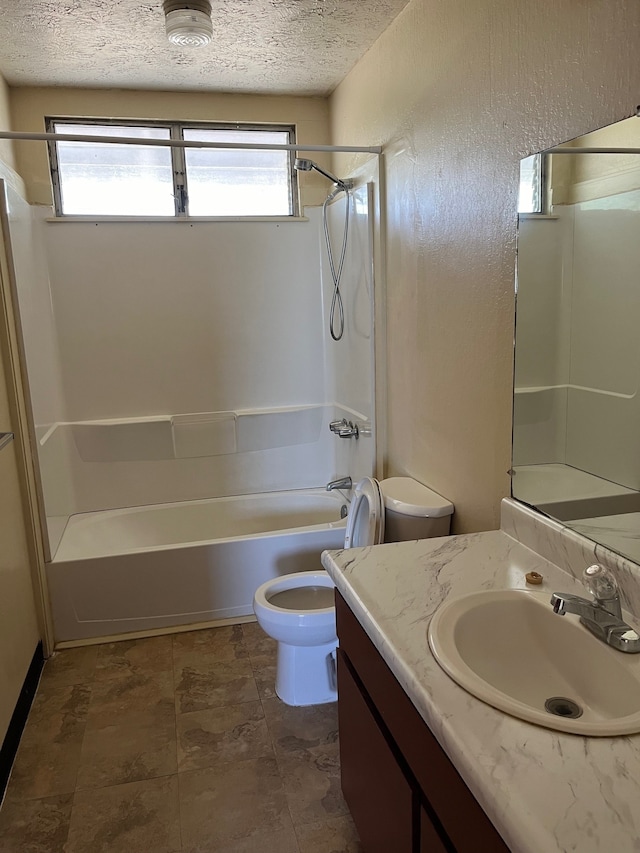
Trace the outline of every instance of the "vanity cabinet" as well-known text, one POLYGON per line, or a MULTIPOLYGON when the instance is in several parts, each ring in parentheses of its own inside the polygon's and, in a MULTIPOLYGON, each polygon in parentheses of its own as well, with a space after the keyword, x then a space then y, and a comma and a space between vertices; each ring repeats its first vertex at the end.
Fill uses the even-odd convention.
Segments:
POLYGON ((339 642, 338 659, 338 703, 342 788, 366 853, 509 853, 508 849, 341 596, 336 591, 336 610, 339 642))

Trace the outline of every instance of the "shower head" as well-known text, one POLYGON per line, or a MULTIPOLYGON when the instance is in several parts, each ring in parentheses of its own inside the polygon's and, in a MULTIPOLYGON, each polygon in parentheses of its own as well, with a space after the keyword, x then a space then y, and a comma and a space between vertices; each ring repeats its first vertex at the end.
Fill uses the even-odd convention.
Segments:
POLYGON ((342 190, 347 190, 351 184, 338 178, 318 165, 318 164, 309 159, 300 158, 296 158, 294 162, 294 168, 299 171, 307 171, 316 170, 342 190))

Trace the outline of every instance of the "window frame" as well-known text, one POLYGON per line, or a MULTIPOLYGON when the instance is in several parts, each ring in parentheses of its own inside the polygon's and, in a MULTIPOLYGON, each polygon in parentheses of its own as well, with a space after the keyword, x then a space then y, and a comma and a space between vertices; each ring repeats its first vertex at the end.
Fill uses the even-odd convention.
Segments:
MULTIPOLYGON (((172 120, 156 120, 129 118, 124 119, 114 118, 48 116, 44 118, 47 133, 57 133, 56 124, 131 127, 163 128, 168 130, 170 139, 180 142, 184 141, 184 130, 190 130, 275 132, 288 133, 288 144, 296 144, 296 126, 292 124, 172 120)), ((189 213, 188 178, 184 146, 170 145, 170 149, 174 194, 174 215, 157 217, 163 221, 215 219, 296 218, 300 216, 300 205, 298 179, 294 164, 295 151, 287 150, 288 160, 289 214, 256 214, 212 215, 191 217, 189 213)), ((78 218, 78 214, 64 213, 62 209, 62 196, 57 145, 57 140, 51 140, 47 143, 55 213, 56 218, 78 218)), ((129 218, 143 221, 157 218, 134 214, 112 215, 96 213, 92 214, 83 214, 81 218, 96 219, 108 219, 129 218)))

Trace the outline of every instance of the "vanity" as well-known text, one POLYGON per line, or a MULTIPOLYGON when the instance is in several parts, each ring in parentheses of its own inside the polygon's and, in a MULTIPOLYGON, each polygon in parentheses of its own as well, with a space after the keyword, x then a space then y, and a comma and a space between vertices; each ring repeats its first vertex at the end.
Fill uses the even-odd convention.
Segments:
POLYGON ((583 853, 625 853, 637 850, 640 837, 640 734, 615 737, 586 737, 532 724, 492 707, 464 690, 440 667, 429 648, 428 630, 431 619, 445 601, 481 590, 527 590, 526 573, 536 572, 544 578, 537 591, 586 594, 580 579, 585 566, 597 562, 607 566, 618 579, 623 607, 633 625, 640 623, 640 575, 635 564, 510 498, 502 502, 502 530, 325 553, 322 562, 336 584, 339 654, 339 713, 343 790, 367 853, 494 853, 549 853, 572 851, 583 853))

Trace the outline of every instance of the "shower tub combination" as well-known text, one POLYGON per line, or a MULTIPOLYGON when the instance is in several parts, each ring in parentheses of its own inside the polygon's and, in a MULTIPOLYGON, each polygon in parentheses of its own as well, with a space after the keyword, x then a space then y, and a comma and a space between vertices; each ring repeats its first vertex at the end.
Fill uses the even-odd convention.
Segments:
POLYGON ((292 572, 319 569, 322 550, 343 547, 346 501, 339 493, 316 490, 278 492, 128 508, 80 514, 70 518, 48 572, 50 593, 58 643, 183 626, 190 626, 253 615, 252 602, 255 589, 269 579, 292 572))

